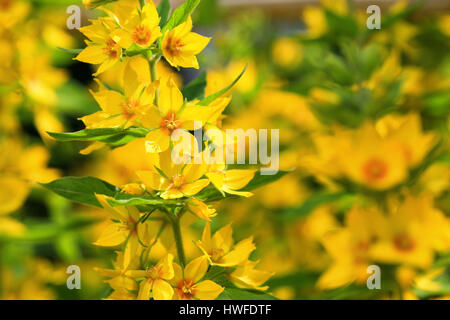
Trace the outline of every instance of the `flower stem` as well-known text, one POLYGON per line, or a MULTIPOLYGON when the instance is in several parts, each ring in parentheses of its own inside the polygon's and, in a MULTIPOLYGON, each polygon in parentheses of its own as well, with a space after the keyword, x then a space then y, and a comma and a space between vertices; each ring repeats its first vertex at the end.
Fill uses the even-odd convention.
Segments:
MULTIPOLYGON (((150 65, 150 71, 151 81, 153 82, 157 80, 157 73, 156 66, 159 60, 159 58, 155 58, 157 59, 150 59, 149 63, 150 65)), ((155 96, 155 104, 158 105, 159 93, 158 89, 157 91, 156 89, 155 96)))
POLYGON ((172 227, 178 255, 179 261, 182 267, 184 268, 186 264, 186 260, 185 255, 182 238, 180 226, 180 218, 176 216, 175 215, 171 221, 172 227))

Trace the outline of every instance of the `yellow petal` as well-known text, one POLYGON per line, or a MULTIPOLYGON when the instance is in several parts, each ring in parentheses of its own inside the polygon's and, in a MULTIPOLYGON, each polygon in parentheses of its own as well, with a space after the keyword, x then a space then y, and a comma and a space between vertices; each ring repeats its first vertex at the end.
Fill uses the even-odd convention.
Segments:
POLYGON ((172 299, 174 291, 171 285, 165 281, 160 279, 154 281, 152 290, 153 294, 153 298, 156 300, 168 300, 172 299))
POLYGON ((158 263, 158 265, 161 269, 161 278, 167 280, 169 280, 173 278, 174 276, 173 261, 173 257, 174 258, 172 254, 167 254, 163 259, 163 260, 158 263))
POLYGON ((150 153, 159 153, 164 151, 168 149, 170 144, 170 136, 158 128, 152 131, 147 134, 145 139, 146 139, 145 145, 146 147, 146 151, 150 153))
POLYGON ((116 246, 122 244, 126 239, 128 235, 128 232, 124 231, 121 227, 119 223, 112 223, 105 228, 95 243, 94 241, 94 245, 103 246, 116 246))
POLYGON ((196 284, 196 288, 197 290, 195 294, 195 297, 201 300, 213 300, 217 298, 224 289, 224 288, 214 282, 210 280, 206 280, 196 284))
POLYGON ((199 192, 209 184, 209 180, 207 179, 202 179, 195 181, 195 182, 183 185, 181 191, 184 195, 189 196, 191 196, 196 194, 199 192))
POLYGON ((155 190, 164 190, 168 187, 169 183, 168 183, 167 179, 166 179, 160 175, 151 171, 137 171, 136 174, 139 178, 145 185, 148 189, 155 190))
POLYGON ((196 283, 201 279, 202 279, 206 272, 208 268, 208 262, 205 256, 201 256, 193 260, 185 267, 184 274, 184 278, 187 279, 191 280, 195 283, 196 283))
POLYGON ((153 282, 152 280, 148 279, 144 279, 144 280, 140 282, 139 289, 139 291, 137 299, 140 300, 149 300, 150 298, 150 292, 152 288, 153 282))
POLYGON ((253 243, 253 236, 243 240, 236 244, 233 250, 228 253, 222 257, 221 262, 216 264, 222 266, 226 267, 238 265, 244 261, 246 261, 253 250, 255 250, 255 246, 253 243))
POLYGON ((163 114, 167 115, 167 113, 171 111, 177 113, 182 106, 184 101, 183 102, 183 97, 181 92, 176 85, 173 79, 170 76, 167 81, 162 81, 160 85, 160 91, 159 106, 163 114))

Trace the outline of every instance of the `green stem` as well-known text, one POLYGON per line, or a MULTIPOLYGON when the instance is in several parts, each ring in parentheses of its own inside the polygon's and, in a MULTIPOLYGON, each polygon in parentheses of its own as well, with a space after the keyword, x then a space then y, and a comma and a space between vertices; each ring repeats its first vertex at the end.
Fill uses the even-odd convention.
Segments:
MULTIPOLYGON (((156 67, 159 60, 159 58, 157 59, 152 59, 149 61, 150 65, 150 71, 151 81, 153 82, 157 80, 157 72, 156 67)), ((157 91, 156 89, 155 96, 155 104, 158 105, 159 93, 158 89, 157 91)))
POLYGON ((186 264, 186 260, 184 250, 181 232, 180 225, 180 221, 179 217, 175 216, 171 221, 175 241, 178 255, 179 261, 182 267, 184 268, 186 264))

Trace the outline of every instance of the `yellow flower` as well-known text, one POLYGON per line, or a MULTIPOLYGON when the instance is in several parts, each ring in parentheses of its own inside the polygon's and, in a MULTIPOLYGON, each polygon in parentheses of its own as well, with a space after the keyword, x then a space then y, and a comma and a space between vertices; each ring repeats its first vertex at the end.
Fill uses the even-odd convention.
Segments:
POLYGON ((152 295, 154 300, 168 300, 172 299, 174 291, 171 285, 167 281, 172 279, 174 277, 173 256, 169 253, 155 265, 144 270, 130 270, 126 272, 127 276, 137 279, 142 279, 139 285, 138 300, 149 300, 152 295))
POLYGON ((206 175, 211 182, 217 189, 223 193, 227 193, 247 197, 252 196, 252 193, 243 191, 236 191, 244 188, 253 178, 256 171, 252 169, 244 170, 240 170, 236 169, 226 170, 226 164, 212 164, 208 166, 208 171, 206 175))
POLYGON ((303 56, 303 50, 301 44, 297 41, 293 39, 285 37, 286 38, 281 38, 276 41, 272 49, 272 53, 273 61, 280 66, 286 68, 296 68, 302 60, 303 56))
POLYGON ((200 106, 193 103, 184 103, 183 96, 173 80, 170 78, 165 81, 163 78, 159 88, 160 94, 158 101, 158 107, 153 107, 148 110, 142 120, 143 125, 147 128, 152 129, 146 136, 147 144, 147 152, 163 152, 169 148, 172 133, 178 129, 192 130, 197 129, 194 125, 195 120, 203 126, 207 123, 215 122, 229 102, 229 98, 220 98, 216 100, 208 106, 200 106))
POLYGON ((368 256, 369 250, 372 244, 372 240, 377 234, 376 226, 382 218, 381 214, 378 211, 358 208, 354 208, 346 214, 345 228, 338 230, 326 235, 322 241, 327 253, 332 257, 332 262, 328 269, 322 274, 318 281, 317 286, 322 289, 330 289, 346 285, 354 281, 358 283, 364 283, 367 278, 367 269, 370 260, 368 256))
POLYGON ((7 29, 11 28, 15 26, 26 18, 32 7, 31 4, 26 1, 16 0, 2 0, 0 3, 0 29, 7 29))
POLYGON ((430 197, 424 197, 414 198, 409 196, 400 204, 392 204, 389 212, 376 226, 380 234, 379 238, 370 250, 370 255, 374 260, 386 263, 403 264, 423 268, 430 266, 433 260, 435 250, 443 251, 448 250, 450 243, 449 231, 450 226, 449 221, 440 211, 434 208, 430 197))
POLYGON ((242 265, 237 267, 230 275, 230 280, 234 283, 239 287, 250 289, 259 290, 267 290, 269 286, 262 286, 268 279, 274 275, 274 273, 262 270, 255 269, 255 267, 258 262, 248 260, 242 265))
POLYGON ((307 6, 303 11, 303 19, 307 27, 308 34, 312 37, 319 37, 326 33, 328 29, 328 25, 324 11, 320 8, 311 6, 307 6))
POLYGON ((140 83, 136 73, 130 68, 126 68, 124 75, 124 93, 122 94, 116 91, 107 89, 98 81, 100 88, 99 92, 90 92, 94 97, 100 106, 102 110, 87 116, 80 118, 85 124, 87 128, 110 128, 115 127, 139 125, 140 121, 147 113, 153 105, 156 87, 156 82, 149 85, 145 83, 140 83))
POLYGON ((204 276, 208 268, 208 261, 204 255, 193 260, 183 269, 178 264, 174 263, 174 276, 170 281, 171 285, 175 288, 175 299, 186 300, 192 300, 196 299, 203 300, 214 300, 225 289, 211 280, 206 280, 200 281, 204 276))
MULTIPOLYGON (((117 259, 113 263, 114 269, 96 268, 94 269, 97 271, 104 277, 112 278, 104 281, 109 284, 114 291, 107 299, 125 299, 123 298, 131 299, 135 299, 136 295, 132 295, 130 291, 134 291, 138 290, 138 286, 136 282, 130 277, 125 274, 127 270, 124 266, 124 256, 123 252, 116 251, 117 259), (126 291, 129 294, 125 294, 126 291), (121 298, 119 296, 119 295, 123 297, 121 298)), ((136 254, 130 262, 129 268, 132 269, 139 268, 140 265, 139 260, 139 256, 136 254)))
POLYGON ((187 206, 188 210, 190 211, 199 217, 200 218, 209 221, 211 217, 215 217, 217 214, 215 209, 211 208, 203 202, 199 200, 192 198, 194 199, 191 199, 187 206))
POLYGON ((130 183, 121 187, 121 192, 128 194, 141 195, 143 195, 145 192, 141 184, 135 183, 130 183))
POLYGON ((139 242, 145 241, 148 235, 147 224, 145 223, 139 223, 140 215, 139 211, 134 207, 113 207, 108 203, 106 195, 95 195, 103 208, 107 210, 117 221, 108 225, 94 244, 100 246, 117 246, 125 242, 127 243, 124 251, 123 264, 124 269, 127 269, 136 253, 139 247, 139 242))
POLYGON ((132 10, 126 10, 126 12, 121 12, 126 18, 121 27, 123 27, 114 31, 111 36, 113 40, 119 44, 122 48, 127 49, 134 43, 143 47, 150 47, 161 35, 159 24, 160 20, 154 3, 150 0, 140 11, 135 7, 128 7, 132 10))
POLYGON ((199 67, 196 55, 200 53, 205 48, 211 39, 192 32, 191 33, 192 25, 192 20, 190 15, 187 20, 173 29, 165 33, 162 42, 161 46, 163 54, 166 59, 173 67, 194 68, 198 69, 199 67))
POLYGON ((399 152, 399 145, 394 139, 383 139, 376 131, 372 124, 365 124, 363 127, 355 131, 351 132, 349 136, 344 135, 338 140, 336 145, 339 151, 339 162, 342 166, 345 175, 355 182, 369 187, 373 189, 381 190, 390 188, 405 180, 408 174, 408 167, 403 154, 399 152))
POLYGON ((405 160, 410 167, 416 167, 423 159, 432 147, 436 138, 433 133, 423 133, 422 129, 420 115, 413 113, 404 116, 389 115, 380 120, 376 125, 378 131, 386 138, 398 141, 400 149, 404 156, 405 160))
POLYGON ((173 199, 192 196, 198 193, 209 184, 209 179, 201 179, 204 175, 206 171, 205 166, 200 164, 176 164, 171 161, 172 152, 169 150, 160 154, 159 167, 160 165, 159 171, 137 171, 136 174, 148 189, 160 191, 160 196, 164 199, 173 199))
POLYGON ((121 59, 122 53, 122 49, 117 42, 111 38, 111 34, 117 27, 116 22, 110 18, 99 18, 98 20, 94 20, 91 25, 79 29, 90 41, 86 41, 87 46, 75 59, 85 63, 96 64, 100 64, 100 66, 95 74, 95 76, 113 67, 121 59))
POLYGON ((232 230, 231 225, 227 225, 216 232, 212 238, 211 235, 210 224, 207 222, 204 229, 201 240, 197 241, 197 245, 199 248, 209 260, 211 264, 226 267, 238 266, 247 260, 251 252, 255 249, 255 245, 253 243, 253 237, 250 237, 243 240, 234 245, 234 241, 232 235, 232 230))

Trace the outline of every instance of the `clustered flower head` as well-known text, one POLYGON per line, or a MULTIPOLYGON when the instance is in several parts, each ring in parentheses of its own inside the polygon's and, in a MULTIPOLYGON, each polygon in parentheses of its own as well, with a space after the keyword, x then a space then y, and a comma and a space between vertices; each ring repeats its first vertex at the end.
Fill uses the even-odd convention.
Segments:
MULTIPOLYGON (((225 164, 208 161, 221 145, 215 145, 212 140, 196 141, 193 131, 212 126, 221 132, 219 119, 230 101, 230 97, 222 93, 189 99, 185 98, 171 75, 157 75, 156 66, 161 58, 174 68, 199 68, 196 56, 207 46, 210 39, 192 32, 191 5, 182 6, 163 23, 156 7, 152 1, 121 1, 98 7, 107 14, 79 29, 87 38, 85 47, 74 59, 99 66, 94 75, 99 88, 91 93, 102 110, 80 118, 86 126, 84 133, 94 143, 81 153, 88 153, 107 145, 123 147, 130 141, 139 148, 131 157, 144 159, 145 165, 136 167, 133 173, 133 179, 122 185, 114 195, 96 192, 91 200, 109 213, 111 221, 94 244, 107 247, 120 247, 113 269, 99 269, 113 290, 109 299, 216 299, 230 285, 235 288, 266 290, 262 285, 272 274, 255 268, 256 263, 248 259, 255 248, 252 236, 234 244, 231 225, 222 228, 211 238, 211 224, 218 213, 209 203, 212 194, 221 199, 227 194, 249 197, 252 193, 242 190, 255 176, 255 169, 229 169, 225 164), (194 253, 184 251, 190 245, 183 239, 189 234, 188 226, 199 217, 205 224, 202 240, 195 241, 194 253), (122 66, 117 75, 123 79, 120 88, 108 86, 100 77, 107 71, 116 70, 116 66, 122 66), (231 279, 219 284, 208 273, 214 268, 231 279), (187 153, 180 146, 194 147, 187 153)), ((88 1, 87 6, 95 4, 88 1)))

